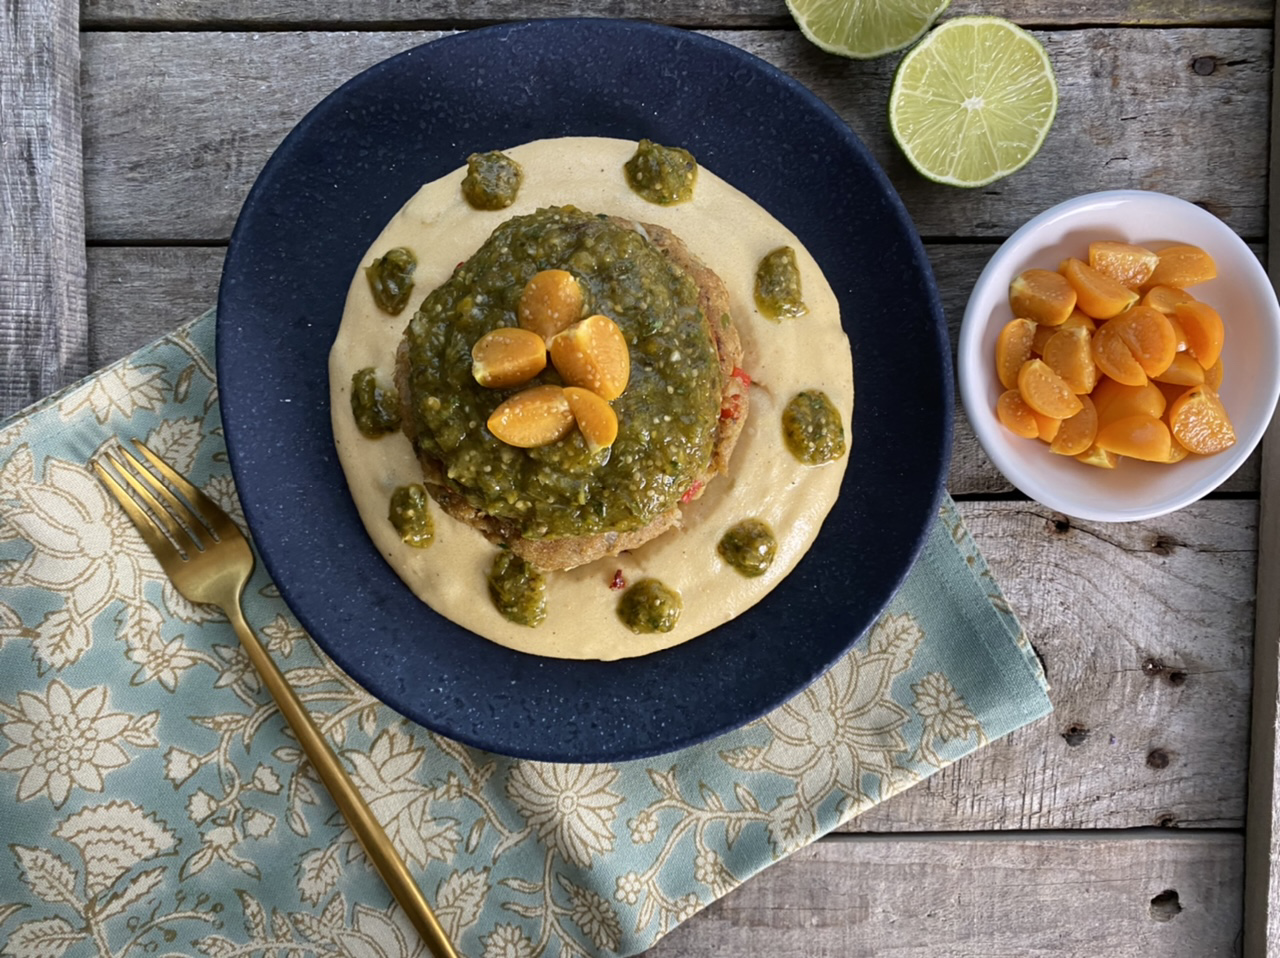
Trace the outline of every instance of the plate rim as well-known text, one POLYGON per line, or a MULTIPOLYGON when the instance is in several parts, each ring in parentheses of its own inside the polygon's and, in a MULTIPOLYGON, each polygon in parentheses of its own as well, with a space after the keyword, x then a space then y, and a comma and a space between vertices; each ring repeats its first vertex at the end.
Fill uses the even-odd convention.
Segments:
MULTIPOLYGON (((793 682, 716 727, 669 735, 648 745, 631 744, 598 751, 574 750, 571 754, 555 743, 530 743, 527 747, 472 734, 467 728, 443 728, 390 700, 383 689, 373 689, 313 626, 308 610, 296 608, 278 570, 278 559, 270 542, 257 542, 263 562, 289 606, 320 648, 376 699, 427 727, 463 743, 507 755, 551 761, 620 761, 667 753, 707 740, 755 720, 792 697, 826 671, 860 640, 901 586, 924 547, 945 488, 951 453, 955 401, 950 342, 933 271, 918 233, 897 192, 868 149, 833 109, 797 80, 761 58, 714 37, 649 22, 609 18, 577 17, 529 20, 500 24, 436 38, 392 55, 355 74, 322 99, 287 134, 259 173, 244 203, 231 238, 225 263, 234 264, 252 216, 254 203, 276 160, 307 134, 326 109, 358 85, 375 81, 379 75, 435 46, 482 42, 487 38, 538 29, 573 29, 636 31, 714 49, 759 72, 805 102, 862 162, 900 226, 915 265, 923 272, 923 302, 928 314, 925 333, 932 331, 932 345, 936 349, 942 409, 938 415, 939 441, 928 459, 933 480, 930 498, 905 552, 908 557, 862 628, 846 637, 838 651, 815 663, 800 683, 793 682)), ((224 418, 229 458, 238 489, 248 488, 245 463, 237 453, 237 414, 224 418)), ((222 370, 230 318, 222 308, 230 271, 224 269, 219 295, 217 360, 222 370)), ((251 529, 259 528, 257 504, 244 499, 244 514, 251 529)), ((640 659, 655 660, 685 650, 699 639, 640 659)), ((505 649, 508 654, 533 659, 537 657, 505 649)), ((859 420, 856 404, 851 434, 859 420)))

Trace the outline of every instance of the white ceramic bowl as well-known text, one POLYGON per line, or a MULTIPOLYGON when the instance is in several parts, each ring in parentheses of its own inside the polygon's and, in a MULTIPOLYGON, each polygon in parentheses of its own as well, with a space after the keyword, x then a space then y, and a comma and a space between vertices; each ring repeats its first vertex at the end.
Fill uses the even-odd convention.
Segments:
POLYGON ((1087 194, 1059 204, 1028 221, 1001 246, 983 270, 971 294, 960 330, 957 359, 960 394, 968 417, 986 453, 1003 474, 1024 494, 1071 517, 1102 521, 1134 521, 1166 514, 1200 499, 1231 476, 1257 445, 1272 417, 1280 390, 1280 314, 1273 286, 1256 256, 1228 225, 1200 207, 1170 195, 1146 191, 1122 190, 1087 194), (1161 465, 1125 458, 1115 470, 1100 469, 1050 452, 1046 443, 1016 437, 999 423, 994 408, 1002 389, 995 372, 995 343, 1000 330, 1013 316, 1008 303, 1008 284, 1019 272, 1032 267, 1054 269, 1068 255, 1086 259, 1089 241, 1105 239, 1136 243, 1155 249, 1180 243, 1199 245, 1215 258, 1219 277, 1188 290, 1220 312, 1224 320, 1224 379, 1219 393, 1237 434, 1237 444, 1215 456, 1191 456, 1176 465, 1161 465))

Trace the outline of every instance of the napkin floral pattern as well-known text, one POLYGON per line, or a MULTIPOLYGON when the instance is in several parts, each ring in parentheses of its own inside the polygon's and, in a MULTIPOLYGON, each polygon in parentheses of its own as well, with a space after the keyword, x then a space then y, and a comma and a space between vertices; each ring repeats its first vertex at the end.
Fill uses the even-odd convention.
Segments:
MULTIPOLYGON (((242 522, 220 432, 211 314, 16 418, 0 430, 0 835, 0 953, 22 958, 88 955, 331 956, 410 958, 424 952, 315 777, 219 611, 185 601, 85 464, 117 434, 140 437, 242 522)), ((489 958, 635 954, 759 870, 976 748, 1050 711, 1039 662, 949 501, 919 563, 883 617, 841 662, 795 698, 754 724, 702 745, 644 761, 587 766, 510 759, 465 747, 406 720, 375 700, 317 651, 259 565, 246 596, 246 614, 341 755, 461 953, 489 958)))

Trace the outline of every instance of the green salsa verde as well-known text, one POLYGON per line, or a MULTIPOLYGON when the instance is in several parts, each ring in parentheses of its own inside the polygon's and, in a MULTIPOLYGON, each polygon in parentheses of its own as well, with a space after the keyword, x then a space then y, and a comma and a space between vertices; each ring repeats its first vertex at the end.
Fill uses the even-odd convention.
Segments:
POLYGON ((396 488, 390 498, 388 518, 405 544, 415 548, 426 548, 434 539, 434 528, 428 505, 428 497, 422 484, 411 484, 396 488))
POLYGON ((514 202, 523 179, 523 172, 518 163, 499 151, 471 154, 467 161, 468 171, 462 182, 461 189, 468 203, 475 209, 492 211, 506 208, 514 202))
POLYGON ((757 518, 748 518, 734 525, 722 537, 717 546, 717 552, 725 562, 745 577, 754 578, 767 571, 775 557, 777 549, 777 540, 768 524, 757 518))
POLYGON ((757 269, 754 287, 754 296, 757 307, 766 318, 773 320, 802 317, 808 310, 803 301, 800 275, 794 249, 788 245, 773 250, 762 259, 757 269))
POLYGON ((841 416, 827 395, 820 390, 806 390, 799 393, 789 401, 782 414, 782 425, 785 443, 795 457, 807 465, 817 465, 837 459, 844 454, 846 449, 841 416))
POLYGON ((488 579, 489 592, 494 605, 503 616, 516 624, 532 627, 540 625, 546 617, 546 577, 523 558, 505 549, 495 557, 488 579))
POLYGON ((376 368, 366 367, 353 374, 351 389, 351 408, 358 429, 365 437, 373 439, 398 430, 401 422, 399 395, 394 388, 386 388, 378 383, 376 368))
POLYGON ((640 528, 672 508, 709 464, 718 422, 722 384, 715 344, 699 305, 697 284, 638 231, 606 218, 565 206, 509 219, 441 286, 429 294, 407 327, 409 404, 420 452, 444 465, 445 481, 475 509, 506 521, 526 539, 552 538, 640 528), (516 390, 480 387, 472 375, 471 348, 480 337, 493 329, 517 325, 516 308, 522 288, 537 271, 550 268, 567 269, 580 279, 592 309, 610 316, 620 328, 630 349, 631 373, 625 393, 612 403, 620 425, 612 447, 592 452, 576 429, 557 442, 531 449, 518 449, 497 440, 484 425, 497 406, 519 389, 561 381, 552 366, 516 390))
POLYGON ((674 629, 683 610, 683 603, 680 594, 657 579, 645 578, 637 582, 626 591, 618 602, 617 614, 628 629, 637 634, 666 633, 674 629))
POLYGON ((639 143, 635 153, 623 166, 628 184, 634 192, 647 201, 659 205, 672 205, 687 201, 692 198, 697 174, 697 164, 692 154, 683 149, 663 146, 643 138, 639 143))
POLYGON ((412 277, 417 263, 415 254, 405 246, 392 249, 364 269, 375 302, 382 311, 397 316, 406 306, 414 284, 412 277))

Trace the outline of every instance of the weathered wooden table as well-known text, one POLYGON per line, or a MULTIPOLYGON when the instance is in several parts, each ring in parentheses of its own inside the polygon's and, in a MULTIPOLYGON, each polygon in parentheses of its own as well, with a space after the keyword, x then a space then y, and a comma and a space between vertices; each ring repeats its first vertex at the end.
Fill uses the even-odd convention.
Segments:
MULTIPOLYGON (((1101 188, 1139 187, 1165 191, 1203 204, 1266 255, 1274 9, 1266 0, 1172 0, 1164 4, 1062 0, 957 0, 949 12, 1008 15, 1040 36, 1055 64, 1062 97, 1057 121, 1039 157, 1019 174, 982 190, 960 191, 923 182, 898 154, 886 129, 885 102, 897 56, 859 63, 821 53, 797 32, 781 0, 614 0, 607 4, 488 0, 82 0, 4 0, 0 50, 0 412, 9 412, 147 342, 213 303, 227 237, 254 176, 286 132, 322 96, 363 67, 448 31, 516 17, 598 14, 647 18, 709 32, 781 66, 837 109, 884 165, 924 236, 954 332, 971 282, 1000 240, 1030 216, 1069 196, 1101 188)), ((776 865, 676 931, 654 955, 1039 955, 1176 956, 1280 955, 1280 874, 1275 873, 1275 724, 1280 437, 1271 443, 1269 468, 1256 456, 1213 497, 1165 518, 1122 526, 1072 521, 1017 496, 986 459, 960 416, 949 487, 1048 666, 1057 712, 866 814, 849 828, 776 865), (1261 508, 1271 512, 1262 555, 1261 600, 1255 604, 1261 508), (1254 782, 1248 781, 1251 714, 1254 782)))

